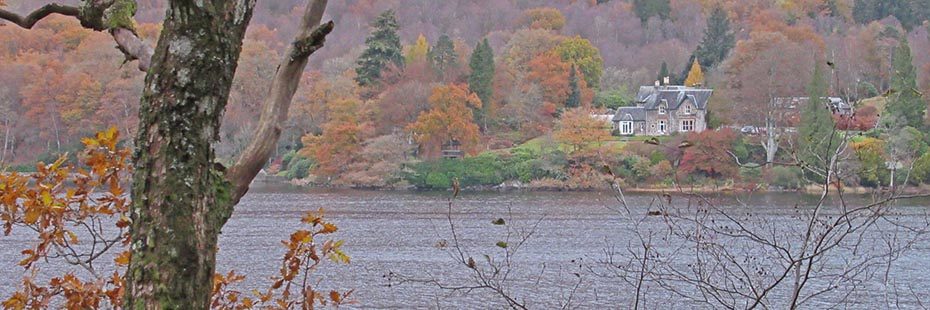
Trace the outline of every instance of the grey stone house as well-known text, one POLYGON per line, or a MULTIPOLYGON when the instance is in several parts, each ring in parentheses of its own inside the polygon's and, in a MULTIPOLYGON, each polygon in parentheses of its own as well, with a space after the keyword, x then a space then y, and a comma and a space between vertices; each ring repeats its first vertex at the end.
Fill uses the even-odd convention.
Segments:
POLYGON ((628 107, 621 107, 616 113, 613 119, 614 128, 623 136, 660 136, 683 132, 701 132, 707 129, 706 116, 708 100, 713 93, 712 89, 693 88, 682 86, 642 86, 639 91, 635 100, 636 106, 628 107))

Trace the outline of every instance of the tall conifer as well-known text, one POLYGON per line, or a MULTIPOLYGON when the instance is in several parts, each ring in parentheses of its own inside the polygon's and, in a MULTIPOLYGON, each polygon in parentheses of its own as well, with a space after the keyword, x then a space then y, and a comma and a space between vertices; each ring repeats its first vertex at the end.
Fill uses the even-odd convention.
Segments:
POLYGON ((432 67, 441 80, 445 82, 450 71, 458 66, 458 56, 455 50, 454 43, 448 35, 443 34, 429 52, 429 59, 432 67))
POLYGON ((826 98, 827 85, 822 66, 816 64, 812 80, 808 86, 808 103, 801 107, 801 116, 798 141, 798 157, 802 162, 808 176, 812 179, 822 183, 824 179, 822 174, 829 166, 833 149, 835 149, 838 139, 834 137, 834 124, 831 111, 826 98))
POLYGON ((489 44, 488 40, 485 39, 477 44, 471 56, 469 64, 471 72, 468 79, 469 86, 469 90, 474 93, 481 99, 482 103, 481 110, 476 113, 476 118, 483 129, 487 130, 487 116, 493 95, 493 79, 495 72, 495 67, 493 51, 489 44))
POLYGON ((404 58, 400 41, 397 31, 399 27, 393 10, 388 10, 379 15, 371 26, 374 28, 366 40, 367 47, 356 62, 358 66, 356 69, 356 82, 362 86, 368 86, 378 84, 383 71, 390 63, 402 69, 404 65, 404 58))
POLYGON ((917 71, 914 65, 910 47, 906 38, 902 38, 899 46, 895 52, 893 63, 893 74, 891 84, 891 91, 890 100, 883 114, 882 124, 885 129, 893 129, 906 127, 923 128, 926 109, 926 104, 922 99, 917 87, 917 71))
POLYGON ((565 108, 575 108, 581 106, 581 97, 580 80, 578 76, 577 70, 575 65, 571 65, 571 70, 569 74, 569 80, 570 94, 565 104, 565 108))
POLYGON ((729 18, 726 12, 723 8, 718 6, 712 12, 707 21, 707 27, 705 31, 703 39, 695 52, 695 56, 701 65, 708 69, 713 68, 719 64, 724 60, 735 45, 735 37, 731 29, 729 18))

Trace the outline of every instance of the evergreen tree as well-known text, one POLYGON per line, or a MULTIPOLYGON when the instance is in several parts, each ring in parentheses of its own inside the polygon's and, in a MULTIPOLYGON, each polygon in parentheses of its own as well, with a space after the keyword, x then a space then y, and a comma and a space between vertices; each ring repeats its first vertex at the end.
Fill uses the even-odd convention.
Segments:
POLYGON ((812 80, 808 87, 808 103, 801 107, 801 121, 799 130, 798 155, 809 177, 820 182, 825 181, 820 174, 828 168, 831 155, 831 149, 835 147, 836 141, 833 137, 834 129, 834 124, 831 111, 826 102, 827 83, 824 74, 823 69, 820 65, 816 65, 812 80))
POLYGON ((731 30, 729 18, 725 10, 721 6, 716 6, 708 18, 707 25, 702 41, 694 53, 699 63, 708 69, 714 68, 724 60, 735 45, 735 37, 731 30))
MULTIPOLYGON (((671 80, 671 83, 678 85, 685 85, 685 81, 691 70, 691 64, 695 62, 696 58, 693 53, 684 64, 686 64, 678 74, 673 77, 675 78, 671 80)), ((703 67, 702 70, 703 73, 703 67)))
MULTIPOLYGON (((917 76, 908 42, 905 36, 902 36, 900 46, 896 49, 893 60, 893 74, 891 82, 891 91, 889 101, 882 116, 880 127, 886 131, 882 138, 886 141, 886 151, 891 161, 897 164, 905 163, 915 159, 925 152, 925 145, 922 140, 926 136, 921 133, 921 129, 925 129, 924 120, 926 106, 917 88, 917 76)), ((906 174, 902 173, 897 175, 891 182, 892 186, 906 174)))
POLYGON ((893 70, 894 74, 892 78, 891 85, 893 93, 883 115, 882 126, 886 129, 895 129, 909 126, 915 128, 923 128, 926 107, 917 88, 917 71, 913 64, 913 60, 908 42, 906 38, 902 38, 900 45, 895 53, 893 61, 893 70))
POLYGON ((692 64, 691 68, 684 82, 684 85, 689 87, 702 86, 704 83, 704 76, 699 60, 695 59, 692 64))
POLYGON ((401 69, 404 65, 404 57, 402 53, 402 48, 399 37, 397 33, 399 27, 393 10, 388 10, 379 15, 371 26, 374 28, 366 40, 367 47, 356 62, 358 66, 356 69, 357 76, 356 81, 359 85, 364 86, 374 85, 378 83, 381 77, 382 72, 388 65, 392 63, 401 69))
POLYGON ((495 72, 495 67, 493 51, 489 44, 488 40, 484 39, 476 45, 470 59, 469 65, 471 72, 468 79, 469 87, 470 91, 476 94, 482 101, 482 109, 476 113, 476 118, 485 130, 487 129, 487 114, 493 95, 493 79, 495 72))
POLYGON ((458 66, 458 56, 455 50, 454 43, 448 35, 442 34, 434 46, 430 49, 429 54, 430 64, 440 78, 445 82, 447 73, 458 66))
POLYGON ((900 21, 903 27, 909 31, 929 18, 930 3, 925 0, 855 0, 853 10, 853 17, 856 22, 864 24, 874 21, 883 19, 889 16, 893 16, 900 21))
POLYGON ((581 95, 580 82, 575 65, 571 65, 571 70, 569 74, 569 85, 571 92, 565 103, 565 108, 573 108, 580 107, 581 103, 581 95))
POLYGON ((670 17, 671 6, 669 0, 633 0, 634 12, 640 19, 642 25, 646 25, 651 17, 656 16, 663 20, 668 20, 670 17))
POLYGON ((660 68, 657 78, 657 82, 658 81, 663 84, 665 83, 664 81, 666 77, 670 77, 670 72, 669 72, 667 63, 663 61, 660 68))
POLYGON ((853 10, 853 19, 857 22, 861 24, 865 24, 875 20, 874 16, 876 15, 874 1, 870 0, 855 0, 853 10))
POLYGON ((830 12, 830 16, 833 17, 839 17, 844 20, 845 20, 842 13, 840 11, 839 5, 837 1, 838 0, 828 0, 823 4, 823 8, 824 8, 830 12))

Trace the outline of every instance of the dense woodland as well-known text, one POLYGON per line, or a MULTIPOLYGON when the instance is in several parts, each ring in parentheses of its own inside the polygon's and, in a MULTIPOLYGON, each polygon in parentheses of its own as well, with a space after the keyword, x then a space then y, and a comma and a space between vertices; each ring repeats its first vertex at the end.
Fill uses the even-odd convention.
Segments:
MULTIPOLYGON (((347 0, 331 2, 326 14, 337 26, 324 48, 314 55, 295 98, 291 116, 269 172, 326 185, 362 187, 416 186, 422 188, 446 188, 457 177, 466 185, 494 186, 511 180, 540 187, 585 189, 600 186, 608 173, 619 174, 628 185, 677 183, 682 180, 717 180, 795 188, 803 186, 801 179, 818 179, 795 167, 747 168, 736 163, 760 165, 805 158, 798 150, 817 150, 816 138, 835 128, 859 132, 848 153, 850 185, 885 186, 894 177, 885 162, 900 162, 916 171, 906 181, 917 184, 930 178, 926 109, 930 91, 930 1, 830 0, 678 0, 518 1, 347 0), (709 122, 720 130, 663 139, 654 145, 612 137, 606 125, 588 116, 631 103, 638 88, 668 76, 675 83, 715 88, 709 122), (855 119, 832 118, 815 107, 796 120, 785 120, 801 129, 767 144, 766 137, 741 135, 729 126, 765 126, 773 97, 836 96, 857 103, 855 119), (454 138, 469 156, 459 161, 437 160, 443 145, 454 138), (683 142, 695 147, 678 148, 683 142)), ((47 161, 81 148, 81 138, 113 125, 126 137, 134 137, 144 75, 127 63, 108 35, 84 29, 73 19, 51 16, 29 31, 8 24, 0 27, 0 134, 4 137, 0 162, 20 170, 31 170, 37 160, 47 161)), ((229 161, 247 146, 279 58, 297 29, 301 3, 295 0, 259 2, 247 34, 217 147, 218 157, 229 161)), ((154 45, 165 9, 163 1, 139 0, 137 33, 154 45)), ((6 10, 30 12, 45 1, 4 1, 6 10)))

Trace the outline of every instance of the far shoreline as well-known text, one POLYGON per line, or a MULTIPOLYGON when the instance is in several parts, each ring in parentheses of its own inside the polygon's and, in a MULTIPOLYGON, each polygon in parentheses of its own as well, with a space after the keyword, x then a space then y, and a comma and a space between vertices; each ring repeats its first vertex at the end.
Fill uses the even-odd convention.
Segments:
MULTIPOLYGON (((823 191, 821 186, 812 185, 799 189, 785 189, 774 187, 765 188, 761 187, 719 186, 709 186, 653 187, 635 187, 623 188, 623 193, 638 194, 711 194, 715 193, 730 194, 759 193, 782 193, 819 194, 823 191)), ((302 182, 298 180, 288 180, 277 177, 261 177, 253 181, 257 184, 293 186, 297 188, 314 189, 351 190, 389 192, 447 192, 453 189, 449 188, 445 189, 431 188, 419 188, 412 186, 397 186, 367 187, 313 184, 309 182, 302 182)), ((462 187, 461 192, 497 192, 501 193, 514 192, 549 192, 553 193, 562 192, 614 192, 607 187, 595 188, 539 187, 529 186, 476 186, 462 187)), ((844 194, 866 195, 888 193, 891 189, 887 187, 879 188, 871 188, 859 186, 845 186, 841 188, 844 194)), ((913 195, 930 193, 930 186, 923 185, 921 186, 908 186, 898 189, 902 195, 913 195)), ((831 187, 830 191, 836 193, 836 187, 831 187)))

